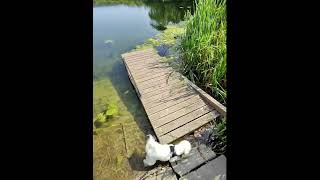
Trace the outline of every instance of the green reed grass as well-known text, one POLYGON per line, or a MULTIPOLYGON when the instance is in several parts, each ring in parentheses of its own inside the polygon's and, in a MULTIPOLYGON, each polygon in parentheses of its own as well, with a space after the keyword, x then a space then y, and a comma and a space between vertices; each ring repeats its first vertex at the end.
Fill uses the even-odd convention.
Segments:
POLYGON ((187 15, 186 30, 185 34, 182 36, 181 43, 183 73, 191 80, 214 96, 218 100, 224 104, 226 104, 226 96, 227 92, 226 81, 226 0, 196 0, 196 11, 192 16, 190 13, 187 15))

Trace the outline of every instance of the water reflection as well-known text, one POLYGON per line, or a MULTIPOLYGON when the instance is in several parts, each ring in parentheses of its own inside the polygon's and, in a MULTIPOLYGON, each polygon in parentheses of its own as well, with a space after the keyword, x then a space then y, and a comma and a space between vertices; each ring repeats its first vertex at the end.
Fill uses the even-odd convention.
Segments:
POLYGON ((188 9, 192 14, 193 12, 193 8, 192 1, 188 0, 172 1, 164 2, 160 2, 156 0, 152 1, 149 0, 145 2, 145 5, 150 8, 149 15, 149 16, 152 21, 151 26, 160 31, 167 29, 165 27, 170 23, 178 23, 182 20, 183 20, 188 9))
POLYGON ((150 25, 154 28, 160 31, 165 30, 167 25, 170 23, 178 23, 182 20, 183 20, 187 11, 190 11, 192 14, 194 10, 193 1, 191 0, 95 0, 97 1, 96 5, 113 5, 124 4, 130 6, 144 6, 149 8, 150 9, 149 14, 149 16, 152 21, 150 25))

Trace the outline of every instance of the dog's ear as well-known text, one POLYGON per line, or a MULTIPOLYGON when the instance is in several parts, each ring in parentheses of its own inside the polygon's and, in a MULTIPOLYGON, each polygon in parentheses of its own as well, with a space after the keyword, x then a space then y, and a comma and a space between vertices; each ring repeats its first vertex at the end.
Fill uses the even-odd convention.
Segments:
POLYGON ((146 136, 146 140, 147 140, 153 135, 149 134, 147 135, 146 136))
POLYGON ((147 136, 147 140, 151 139, 154 140, 155 140, 155 137, 153 135, 149 134, 147 136))

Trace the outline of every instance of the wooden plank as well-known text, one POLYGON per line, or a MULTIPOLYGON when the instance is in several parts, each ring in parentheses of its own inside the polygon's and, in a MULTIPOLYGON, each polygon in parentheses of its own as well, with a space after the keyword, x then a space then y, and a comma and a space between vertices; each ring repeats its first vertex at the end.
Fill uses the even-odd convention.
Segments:
POLYGON ((160 60, 154 59, 148 59, 143 62, 134 63, 130 63, 126 62, 132 71, 135 72, 140 70, 144 68, 148 68, 160 66, 159 65, 158 61, 160 60))
POLYGON ((158 138, 161 143, 170 143, 175 140, 197 129, 203 125, 215 119, 214 118, 215 113, 214 112, 210 112, 184 125, 179 128, 168 133, 163 136, 159 137, 158 138))
POLYGON ((157 58, 161 58, 158 54, 151 52, 150 52, 146 54, 142 54, 130 57, 126 57, 125 60, 125 61, 130 62, 138 62, 143 60, 144 59, 149 58, 147 59, 157 58))
POLYGON ((163 69, 149 69, 144 72, 135 72, 133 73, 135 78, 137 79, 141 79, 143 80, 140 81, 145 81, 146 79, 146 77, 146 76, 151 77, 155 77, 160 75, 161 74, 169 74, 173 72, 170 68, 165 68, 163 69), (145 79, 144 79, 141 78, 145 78, 145 79))
POLYGON ((156 50, 152 48, 149 48, 145 49, 137 51, 135 50, 124 53, 122 55, 126 57, 130 57, 130 56, 139 54, 146 53, 150 51, 156 52, 154 51, 156 50))
POLYGON ((206 105, 202 99, 198 100, 189 104, 190 105, 179 110, 164 117, 157 119, 158 118, 149 117, 150 121, 153 122, 154 122, 154 128, 155 128, 159 127, 176 119, 186 114, 206 105))
POLYGON ((154 55, 152 56, 148 56, 141 58, 136 59, 138 60, 134 59, 129 59, 125 62, 129 64, 129 66, 135 66, 146 65, 150 63, 157 63, 160 59, 161 61, 161 58, 154 55))
POLYGON ((133 73, 134 75, 147 74, 151 73, 156 72, 163 69, 172 68, 168 63, 155 63, 157 64, 153 64, 153 66, 146 66, 146 65, 140 68, 141 69, 135 68, 133 68, 133 73))
POLYGON ((156 61, 152 61, 146 62, 142 64, 140 64, 130 65, 130 69, 135 72, 140 71, 146 68, 150 69, 154 68, 158 68, 166 66, 168 66, 168 63, 166 62, 159 62, 160 60, 156 61))
POLYGON ((202 97, 213 107, 219 111, 222 115, 223 116, 225 117, 226 115, 226 107, 224 106, 208 94, 204 91, 189 80, 185 77, 184 78, 189 85, 197 91, 200 95, 202 97))
POLYGON ((156 58, 152 59, 148 59, 141 62, 132 63, 128 63, 126 62, 129 66, 132 71, 138 71, 143 69, 150 70, 148 69, 153 69, 161 67, 172 67, 168 65, 170 64, 169 63, 164 61, 160 58, 156 58))
POLYGON ((173 69, 169 68, 161 68, 157 69, 148 69, 144 71, 134 71, 133 69, 133 73, 134 77, 138 79, 138 78, 142 78, 147 76, 145 75, 150 76, 151 76, 164 72, 168 72, 172 73, 173 71, 173 69))
POLYGON ((191 91, 188 91, 180 93, 180 95, 175 95, 176 97, 180 96, 181 97, 176 100, 175 99, 171 100, 172 97, 165 98, 168 100, 162 100, 162 99, 152 103, 149 103, 151 104, 146 106, 149 107, 145 109, 148 115, 150 115, 157 112, 170 107, 187 100, 191 98, 194 98, 195 96, 199 96, 198 94, 190 92, 191 91))
POLYGON ((159 88, 159 89, 156 90, 158 91, 153 91, 145 94, 142 96, 141 97, 141 98, 145 99, 149 99, 148 98, 159 94, 165 92, 171 92, 177 89, 179 89, 183 87, 187 89, 191 88, 187 86, 186 86, 184 82, 182 81, 179 82, 174 84, 159 88))
POLYGON ((209 106, 204 106, 194 111, 179 118, 166 124, 155 129, 155 131, 159 137, 164 135, 186 124, 200 117, 209 112, 212 112, 213 114, 213 118, 215 118, 219 116, 220 114, 215 110, 213 110, 213 108, 209 106))
POLYGON ((154 54, 150 54, 150 55, 135 57, 137 58, 130 58, 126 60, 127 63, 131 65, 139 64, 152 61, 155 62, 155 60, 160 59, 161 59, 160 57, 154 54))
POLYGON ((153 79, 155 77, 165 75, 169 75, 173 73, 174 72, 170 69, 162 69, 160 70, 156 70, 158 71, 152 70, 151 70, 145 73, 146 74, 141 73, 143 74, 137 74, 139 75, 132 74, 133 78, 138 82, 147 81, 145 80, 153 79), (149 77, 148 75, 149 73, 149 77))
POLYGON ((179 175, 182 176, 186 174, 205 163, 211 160, 216 157, 216 155, 210 148, 203 144, 201 144, 197 147, 193 147, 190 152, 190 153, 187 158, 179 160, 180 161, 175 162, 171 162, 172 167, 174 171, 175 172, 179 175))
POLYGON ((207 180, 226 180, 226 157, 223 155, 222 155, 217 158, 210 161, 206 164, 205 164, 198 169, 190 173, 185 175, 186 176, 181 177, 181 180, 192 180, 196 179, 207 180))
POLYGON ((148 49, 136 51, 126 53, 122 54, 122 58, 126 58, 125 59, 136 56, 138 55, 138 56, 142 54, 149 53, 149 52, 156 53, 156 51, 152 48, 148 48, 148 49))
POLYGON ((152 96, 147 97, 147 98, 142 97, 140 98, 144 98, 144 103, 149 103, 161 100, 161 99, 170 98, 168 97, 173 96, 178 93, 190 91, 188 88, 184 87, 178 87, 180 88, 172 89, 171 89, 167 91, 160 91, 162 90, 158 91, 161 93, 157 94, 156 94, 152 96))
POLYGON ((138 65, 138 64, 142 65, 143 63, 154 62, 165 62, 166 59, 155 54, 153 54, 151 55, 138 57, 136 58, 128 59, 124 60, 131 65, 138 65))
POLYGON ((142 59, 138 61, 136 61, 124 60, 124 61, 132 71, 136 69, 141 67, 142 65, 142 67, 154 65, 155 65, 159 64, 157 63, 162 59, 158 57, 150 57, 148 58, 142 59))
POLYGON ((172 73, 168 71, 166 73, 164 70, 164 72, 153 74, 149 76, 144 75, 139 78, 135 78, 137 83, 142 87, 143 87, 149 84, 154 82, 155 81, 161 80, 163 79, 164 81, 160 83, 165 83, 169 78, 170 80, 169 75, 172 73))
POLYGON ((141 180, 177 180, 177 178, 175 174, 171 168, 169 167, 162 167, 161 170, 156 170, 155 172, 151 171, 150 171, 147 173, 149 174, 149 172, 152 173, 152 174, 146 176, 146 178, 138 178, 141 180))
POLYGON ((154 73, 148 75, 144 74, 145 75, 141 74, 140 76, 134 76, 135 80, 139 83, 146 81, 149 81, 155 79, 156 77, 163 76, 172 76, 172 71, 168 71, 164 70, 163 71, 154 73))
POLYGON ((162 88, 163 87, 169 86, 173 84, 181 82, 181 80, 177 79, 175 79, 173 80, 168 83, 162 83, 158 85, 151 87, 153 88, 149 88, 142 90, 138 90, 142 93, 140 94, 144 94, 154 91, 156 91, 162 88))
POLYGON ((158 57, 157 54, 153 53, 154 52, 149 52, 149 53, 137 55, 132 57, 130 57, 128 58, 127 56, 126 60, 130 62, 133 61, 139 61, 145 58, 152 57, 158 57))
MULTIPOLYGON (((180 92, 174 95, 164 99, 161 99, 157 101, 155 101, 148 103, 144 100, 143 101, 143 105, 144 105, 146 109, 150 109, 157 106, 158 109, 163 109, 158 106, 163 105, 169 103, 170 106, 174 105, 185 100, 189 97, 194 96, 198 96, 198 94, 196 92, 192 91, 187 91, 185 92, 180 92), (182 99, 183 98, 185 99, 182 99), (181 99, 183 100, 180 100, 181 99)), ((168 107, 167 105, 166 107, 168 107)))
POLYGON ((200 96, 194 96, 196 97, 187 100, 175 105, 168 108, 166 108, 155 113, 151 115, 149 115, 149 119, 155 120, 158 119, 162 118, 177 111, 181 109, 186 108, 195 102, 199 101, 201 100, 200 96))
POLYGON ((149 59, 158 58, 162 58, 159 56, 156 55, 158 54, 150 53, 149 54, 141 55, 133 57, 125 58, 124 60, 127 62, 131 63, 138 62, 142 60, 147 58, 149 59))
POLYGON ((151 78, 144 78, 142 81, 141 79, 135 80, 137 83, 140 90, 142 90, 142 91, 151 87, 155 89, 160 89, 156 87, 164 83, 165 84, 169 85, 175 83, 176 81, 180 81, 179 77, 175 76, 174 76, 171 74, 162 74, 162 76, 155 77, 150 79, 151 78))
POLYGON ((133 78, 130 70, 129 67, 128 67, 126 62, 124 62, 125 67, 128 73, 128 76, 137 94, 140 99, 140 97, 141 95, 133 78))

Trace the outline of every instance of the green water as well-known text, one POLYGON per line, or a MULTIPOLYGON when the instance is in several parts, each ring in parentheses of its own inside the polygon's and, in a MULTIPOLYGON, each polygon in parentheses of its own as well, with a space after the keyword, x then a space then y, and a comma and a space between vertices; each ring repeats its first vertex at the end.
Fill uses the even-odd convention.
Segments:
POLYGON ((121 59, 121 54, 131 50, 148 39, 160 33, 170 23, 177 23, 182 20, 186 11, 191 4, 189 0, 185 1, 172 1, 168 2, 156 1, 134 1, 100 0, 105 1, 104 5, 94 6, 93 11, 93 90, 94 88, 93 97, 93 120, 97 119, 97 114, 104 112, 110 107, 113 107, 112 116, 108 117, 105 122, 101 123, 94 122, 94 142, 93 146, 94 150, 94 160, 93 164, 94 168, 94 179, 131 179, 136 176, 141 175, 145 170, 142 163, 144 147, 145 135, 153 132, 146 116, 143 108, 131 84, 126 70, 121 59))

